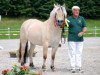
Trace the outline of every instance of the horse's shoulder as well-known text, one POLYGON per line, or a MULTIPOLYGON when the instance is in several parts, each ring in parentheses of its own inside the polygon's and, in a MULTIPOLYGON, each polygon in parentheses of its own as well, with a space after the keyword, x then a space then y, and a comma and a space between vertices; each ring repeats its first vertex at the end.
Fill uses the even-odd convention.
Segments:
POLYGON ((35 22, 39 23, 43 21, 41 21, 36 19, 29 19, 25 21, 24 21, 22 25, 26 25, 27 23, 27 25, 33 23, 37 23, 35 22))

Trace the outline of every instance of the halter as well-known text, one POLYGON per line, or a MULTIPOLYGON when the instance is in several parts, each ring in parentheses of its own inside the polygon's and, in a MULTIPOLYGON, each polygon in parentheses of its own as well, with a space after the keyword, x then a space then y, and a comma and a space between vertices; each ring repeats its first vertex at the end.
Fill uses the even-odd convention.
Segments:
POLYGON ((55 21, 57 21, 55 16, 54 21, 54 26, 56 27, 57 26, 57 22, 55 21))

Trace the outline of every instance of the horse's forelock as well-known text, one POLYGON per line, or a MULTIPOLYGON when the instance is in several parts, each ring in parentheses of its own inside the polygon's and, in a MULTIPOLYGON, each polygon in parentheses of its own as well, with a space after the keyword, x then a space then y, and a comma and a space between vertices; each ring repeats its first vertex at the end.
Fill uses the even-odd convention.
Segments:
POLYGON ((64 6, 61 6, 63 12, 66 18, 67 14, 66 10, 64 6))
POLYGON ((56 7, 54 7, 50 14, 50 16, 55 16, 55 15, 57 11, 60 7, 58 4, 56 7))
POLYGON ((61 9, 63 12, 66 18, 67 14, 65 7, 63 6, 57 5, 59 6, 54 7, 50 14, 50 16, 55 16, 56 13, 58 9, 61 9))

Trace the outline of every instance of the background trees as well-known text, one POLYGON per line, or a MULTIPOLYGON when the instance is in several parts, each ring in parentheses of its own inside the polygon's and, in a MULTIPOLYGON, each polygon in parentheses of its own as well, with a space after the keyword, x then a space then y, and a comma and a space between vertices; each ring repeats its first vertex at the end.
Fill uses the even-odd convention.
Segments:
POLYGON ((58 3, 62 5, 65 3, 67 12, 68 12, 68 15, 71 15, 71 7, 74 5, 78 5, 81 9, 80 14, 85 17, 88 18, 100 18, 100 0, 0 0, 0 15, 10 17, 19 17, 23 16, 28 17, 34 17, 38 18, 47 19, 49 15, 51 10, 53 9, 53 5, 54 3, 58 3))

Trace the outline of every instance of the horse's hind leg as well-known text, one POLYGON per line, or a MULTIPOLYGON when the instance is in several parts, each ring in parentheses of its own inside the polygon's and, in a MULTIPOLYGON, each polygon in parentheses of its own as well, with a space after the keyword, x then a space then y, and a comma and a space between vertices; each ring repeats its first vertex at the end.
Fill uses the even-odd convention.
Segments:
POLYGON ((53 71, 55 70, 54 63, 56 53, 57 49, 58 48, 52 48, 52 53, 51 58, 52 58, 51 62, 51 66, 50 66, 53 71))
POLYGON ((28 41, 23 41, 25 42, 21 42, 21 47, 20 51, 21 59, 21 65, 24 65, 26 62, 25 55, 24 57, 25 53, 25 50, 27 42, 28 41))
POLYGON ((34 68, 33 60, 32 59, 35 47, 36 46, 31 43, 29 51, 29 56, 30 62, 29 66, 33 68, 34 68))

